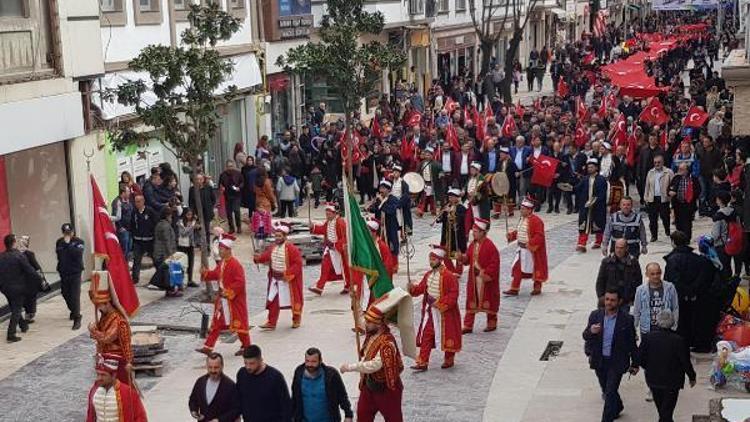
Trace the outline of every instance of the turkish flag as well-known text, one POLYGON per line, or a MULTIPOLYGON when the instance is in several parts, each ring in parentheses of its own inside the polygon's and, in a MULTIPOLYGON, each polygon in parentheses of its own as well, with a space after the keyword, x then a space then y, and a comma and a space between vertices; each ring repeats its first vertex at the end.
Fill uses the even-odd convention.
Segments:
POLYGON ((502 127, 501 132, 502 136, 507 137, 513 137, 517 130, 517 128, 514 117, 509 113, 507 113, 502 127))
POLYGON ((411 127, 420 125, 422 118, 422 114, 416 111, 413 111, 411 115, 409 117, 407 121, 407 126, 411 127))
POLYGON ((566 83, 564 79, 560 79, 559 83, 558 84, 557 94, 561 97, 567 97, 570 92, 570 90, 567 83, 566 83))
POLYGON ((670 119, 669 115, 665 112, 663 106, 657 97, 654 97, 650 102, 643 110, 639 117, 640 121, 652 124, 653 125, 663 125, 667 123, 670 119))
POLYGON ((523 106, 521 104, 519 99, 517 104, 515 107, 515 114, 519 116, 520 120, 521 118, 522 120, 525 113, 525 110, 523 106))
POLYGON ((621 112, 615 124, 614 131, 611 139, 614 143, 616 147, 627 142, 627 129, 625 115, 621 112))
POLYGON ((667 135, 667 130, 661 130, 660 139, 660 144, 662 148, 662 149, 666 151, 667 147, 668 136, 667 135))
POLYGON ((371 125, 371 133, 372 137, 379 139, 382 137, 382 132, 380 126, 379 119, 376 115, 372 120, 371 125))
POLYGON ((103 258, 106 262, 106 267, 109 274, 110 282, 113 293, 113 303, 118 304, 128 317, 132 317, 140 306, 138 296, 130 275, 127 262, 124 257, 114 226, 107 211, 106 204, 93 175, 91 175, 91 183, 93 200, 94 252, 96 256, 103 258))
POLYGON ((591 52, 583 57, 582 61, 584 65, 588 65, 592 63, 594 61, 595 57, 593 50, 592 52, 591 52))
POLYGON ((583 125, 582 121, 578 121, 576 125, 575 138, 574 138, 576 146, 580 148, 588 142, 589 138, 586 130, 583 125))
POLYGON ((709 117, 708 113, 704 111, 699 107, 694 105, 688 111, 686 116, 684 120, 684 125, 688 127, 699 128, 705 124, 709 117))
POLYGON ((636 131, 637 125, 635 121, 634 121, 631 128, 631 132, 628 137, 627 141, 626 164, 631 167, 635 165, 637 145, 636 131))
POLYGON ((580 120, 585 121, 587 117, 588 113, 588 109, 587 109, 582 97, 577 97, 576 102, 576 116, 578 120, 580 120))
POLYGON ((599 108, 597 112, 598 116, 602 119, 605 119, 607 115, 607 111, 611 104, 609 104, 608 100, 608 96, 604 95, 603 95, 601 99, 601 103, 599 108))
POLYGON ((541 99, 542 98, 538 97, 534 100, 533 105, 533 106, 536 112, 537 110, 537 112, 542 110, 542 106, 541 99))
POLYGON ((472 112, 472 116, 471 119, 474 123, 476 130, 476 140, 480 142, 484 141, 485 135, 485 123, 482 118, 478 111, 475 108, 472 112))
POLYGON ((449 97, 446 101, 444 105, 444 110, 446 110, 449 114, 449 116, 452 115, 458 106, 458 105, 453 99, 449 97))
POLYGON ((541 155, 532 161, 533 171, 531 181, 532 184, 548 187, 552 185, 559 161, 559 160, 545 155, 541 155))
POLYGON ((458 142, 458 137, 457 132, 455 128, 451 122, 446 129, 445 139, 449 142, 451 146, 454 151, 460 151, 460 146, 458 142))
POLYGON ((487 104, 484 111, 484 122, 486 123, 489 118, 491 117, 495 117, 494 111, 491 105, 492 104, 487 104))

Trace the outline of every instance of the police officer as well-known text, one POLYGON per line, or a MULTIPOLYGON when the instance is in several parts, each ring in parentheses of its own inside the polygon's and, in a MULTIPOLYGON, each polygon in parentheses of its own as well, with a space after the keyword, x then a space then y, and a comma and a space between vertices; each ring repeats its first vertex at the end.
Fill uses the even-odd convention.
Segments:
POLYGON ((28 322, 21 317, 24 301, 27 282, 33 280, 40 284, 41 280, 40 276, 29 263, 25 256, 16 247, 16 238, 14 234, 9 234, 4 237, 5 252, 0 253, 0 290, 5 296, 8 302, 11 312, 10 321, 7 331, 7 341, 10 343, 22 340, 16 334, 17 327, 21 327, 21 331, 25 333, 28 329, 28 322))
POLYGON ((606 256, 609 253, 614 253, 614 245, 616 240, 622 238, 626 240, 629 254, 637 260, 641 254, 647 254, 647 241, 645 227, 640 213, 634 212, 632 198, 625 196, 620 200, 620 210, 614 213, 610 214, 605 227, 603 238, 603 243, 610 246, 602 248, 602 254, 606 256))
POLYGON ((61 279, 61 292, 63 297, 70 312, 69 318, 73 321, 72 330, 78 330, 81 325, 80 303, 81 279, 82 273, 84 269, 83 262, 84 241, 75 236, 73 226, 69 223, 64 223, 61 228, 63 236, 56 241, 56 250, 58 262, 57 269, 61 279))

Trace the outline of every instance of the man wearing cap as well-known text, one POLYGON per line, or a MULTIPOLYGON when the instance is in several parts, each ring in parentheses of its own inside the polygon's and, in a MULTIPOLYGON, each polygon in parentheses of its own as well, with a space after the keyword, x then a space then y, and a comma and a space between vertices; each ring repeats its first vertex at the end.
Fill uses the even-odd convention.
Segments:
POLYGON ((349 281, 348 266, 346 250, 346 220, 339 215, 335 203, 329 202, 325 204, 326 221, 319 224, 314 224, 310 230, 312 234, 323 235, 325 249, 321 266, 321 271, 320 276, 315 286, 309 288, 310 291, 318 295, 322 295, 326 282, 333 281, 344 280, 344 287, 340 294, 348 294, 349 290, 349 281))
POLYGON ((96 364, 96 370, 97 378, 89 392, 86 422, 147 422, 147 414, 136 389, 118 380, 116 374, 119 369, 119 361, 108 354, 98 354, 96 364))
POLYGON ((391 194, 397 199, 399 207, 398 218, 399 225, 405 234, 411 235, 413 226, 411 211, 411 201, 409 187, 403 179, 402 176, 403 169, 401 165, 396 164, 392 166, 391 179, 391 194))
POLYGON ((266 249, 262 254, 254 256, 254 263, 259 264, 269 264, 267 296, 266 307, 268 311, 268 321, 260 327, 269 330, 275 329, 279 317, 280 309, 292 309, 292 329, 300 326, 303 307, 303 292, 304 286, 302 269, 303 263, 301 254, 298 248, 291 243, 286 241, 291 228, 284 224, 277 224, 274 229, 275 244, 266 249))
POLYGON ((93 271, 91 279, 89 296, 95 307, 95 311, 98 315, 95 322, 91 322, 88 327, 91 338, 95 340, 97 353, 110 355, 117 359, 119 363, 118 370, 116 374, 119 381, 125 384, 131 385, 131 367, 133 360, 133 353, 131 343, 131 330, 128 320, 119 308, 113 303, 109 279, 109 273, 105 271, 93 271))
POLYGON ((497 315, 500 303, 500 287, 499 283, 500 257, 497 247, 487 236, 489 228, 489 221, 478 217, 474 222, 472 230, 474 239, 467 249, 467 254, 457 253, 457 259, 470 268, 467 282, 466 311, 464 318, 463 333, 472 333, 476 313, 487 313, 487 324, 484 331, 489 332, 497 329, 497 315))
POLYGON ((516 252, 511 271, 512 280, 510 288, 503 293, 510 296, 517 296, 520 289, 521 279, 530 277, 534 283, 531 295, 541 295, 542 284, 548 279, 548 271, 545 233, 543 220, 533 213, 535 204, 528 197, 521 202, 521 216, 516 230, 511 231, 507 235, 508 242, 517 241, 518 248, 516 252))
POLYGON ((201 280, 205 282, 218 282, 219 294, 214 303, 214 309, 210 331, 202 348, 196 349, 198 353, 208 354, 212 351, 221 331, 227 329, 238 335, 241 342, 241 347, 235 356, 241 356, 243 351, 251 344, 249 333, 248 315, 244 269, 238 259, 232 255, 232 249, 235 239, 234 235, 224 234, 219 243, 219 254, 222 260, 213 270, 209 270, 205 267, 201 268, 201 280))
POLYGON ((441 187, 439 183, 440 164, 433 159, 434 148, 428 147, 422 152, 422 160, 418 166, 419 174, 423 177, 425 184, 424 191, 422 195, 421 200, 417 209, 417 215, 421 218, 425 212, 429 209, 434 217, 436 213, 436 203, 442 203, 443 199, 441 195, 441 187))
POLYGON ((482 167, 481 162, 472 162, 470 169, 470 175, 466 187, 466 195, 470 205, 468 208, 466 227, 469 228, 475 219, 480 218, 489 221, 491 211, 491 207, 488 188, 481 173, 482 167))
POLYGON ((400 375, 404 368, 398 345, 385 320, 385 316, 398 308, 400 332, 405 355, 413 357, 416 353, 414 346, 413 327, 405 324, 411 316, 411 299, 408 293, 397 287, 371 303, 364 316, 366 335, 360 354, 360 359, 358 363, 344 364, 340 367, 340 373, 357 372, 361 374, 359 386, 360 396, 357 405, 357 422, 373 422, 377 413, 381 414, 385 422, 403 422, 402 407, 403 386, 400 375))
POLYGON ((504 173, 507 177, 509 189, 508 190, 508 194, 504 196, 494 196, 493 211, 499 215, 502 213, 503 206, 505 206, 509 217, 514 216, 515 203, 515 199, 517 191, 517 180, 515 174, 519 171, 512 160, 510 158, 510 150, 507 146, 498 148, 499 154, 499 159, 497 165, 496 173, 504 173))
POLYGON ((392 184, 389 180, 382 179, 379 185, 379 192, 373 203, 370 207, 368 211, 373 214, 380 222, 382 235, 390 250, 392 255, 398 256, 400 244, 398 214, 399 205, 398 201, 391 192, 392 184))
POLYGON ((78 330, 81 324, 80 303, 81 276, 84 269, 83 261, 84 241, 77 237, 71 224, 66 222, 61 228, 63 236, 56 241, 56 252, 58 261, 57 266, 57 270, 60 276, 61 293, 70 312, 70 318, 73 322, 72 330, 78 330))
POLYGON ((457 253, 465 253, 467 242, 467 231, 465 227, 466 221, 466 208, 461 202, 462 190, 455 188, 448 189, 448 204, 442 208, 437 220, 436 221, 442 223, 441 238, 441 247, 446 250, 447 254, 444 263, 449 270, 459 275, 463 273, 463 265, 461 261, 456 258, 457 253), (453 259, 457 259, 454 265, 453 259))
MULTIPOLYGON (((380 235, 381 224, 375 217, 369 217, 366 223, 379 254, 383 262, 385 269, 389 276, 393 279, 394 274, 398 272, 398 256, 392 254, 387 244, 380 235)), ((353 274, 355 293, 355 298, 359 301, 360 309, 362 313, 368 308, 373 298, 370 293, 369 284, 367 281, 367 276, 363 273, 359 271, 353 270, 353 274)))
POLYGON ((601 247, 606 220, 608 185, 606 179, 599 174, 599 162, 596 158, 591 158, 586 162, 587 176, 581 179, 575 188, 576 196, 576 203, 579 204, 579 216, 578 220, 579 230, 579 235, 576 250, 580 252, 586 252, 586 247, 590 233, 596 234, 596 239, 591 249, 596 249, 601 247))
POLYGON ((427 370, 432 349, 439 347, 444 353, 444 360, 441 368, 445 369, 454 366, 454 355, 461 350, 462 341, 461 318, 458 304, 459 286, 457 276, 443 264, 448 255, 446 250, 438 246, 434 246, 429 256, 431 270, 425 273, 421 281, 416 284, 409 283, 409 293, 413 296, 423 296, 421 315, 421 320, 417 334, 417 344, 420 348, 418 359, 412 369, 421 372, 427 370))

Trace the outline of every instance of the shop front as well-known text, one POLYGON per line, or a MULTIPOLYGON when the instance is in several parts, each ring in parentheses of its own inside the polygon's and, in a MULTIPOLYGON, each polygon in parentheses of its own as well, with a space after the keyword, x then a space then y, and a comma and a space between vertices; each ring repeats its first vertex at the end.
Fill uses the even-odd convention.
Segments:
POLYGON ((464 32, 466 33, 453 34, 442 36, 438 32, 435 36, 437 37, 436 49, 437 55, 437 76, 443 85, 448 85, 454 76, 476 75, 476 35, 472 32, 464 32))

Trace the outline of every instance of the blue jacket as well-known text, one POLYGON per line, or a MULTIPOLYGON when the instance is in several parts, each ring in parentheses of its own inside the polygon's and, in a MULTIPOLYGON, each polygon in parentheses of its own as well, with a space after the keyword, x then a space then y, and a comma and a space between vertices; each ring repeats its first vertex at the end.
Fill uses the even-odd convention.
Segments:
MULTIPOLYGON (((531 166, 528 162, 528 158, 532 153, 532 148, 529 146, 525 146, 521 148, 522 160, 522 167, 519 168, 519 172, 527 169, 531 166)), ((510 156, 512 161, 516 164, 516 156, 519 150, 520 149, 514 146, 510 148, 510 156)), ((527 172, 522 175, 529 178, 531 177, 531 172, 527 172)))
MULTIPOLYGON (((636 335, 634 326, 633 317, 621 309, 618 312, 614 330, 611 348, 611 356, 610 356, 612 368, 624 374, 631 366, 639 366, 636 342, 636 335)), ((587 325, 583 333, 583 338, 585 341, 585 352, 589 359, 590 369, 600 369, 603 364, 603 351, 604 309, 598 309, 590 313, 587 325), (595 324, 600 324, 602 328, 598 334, 591 333, 590 327, 595 324)))
MULTIPOLYGON (((637 287, 634 302, 633 315, 641 333, 646 333, 650 331, 651 325, 651 317, 649 309, 650 294, 648 281, 637 287)), ((663 288, 665 309, 669 309, 672 313, 675 321, 672 329, 676 331, 679 319, 679 300, 675 286, 670 282, 662 280, 663 288)))

